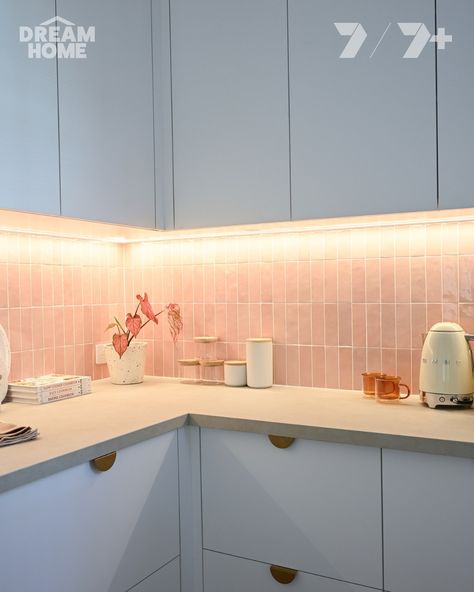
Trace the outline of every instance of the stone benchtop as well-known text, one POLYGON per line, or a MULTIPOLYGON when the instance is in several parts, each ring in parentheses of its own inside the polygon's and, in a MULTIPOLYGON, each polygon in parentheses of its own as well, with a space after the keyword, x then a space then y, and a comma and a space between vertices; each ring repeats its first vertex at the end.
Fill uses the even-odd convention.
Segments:
POLYGON ((101 455, 189 424, 201 427, 290 436, 324 441, 474 458, 474 409, 460 409, 432 410, 421 404, 417 396, 396 404, 382 404, 363 397, 360 391, 281 386, 263 390, 227 387, 223 385, 190 385, 171 379, 147 377, 142 385, 113 386, 108 379, 93 382, 93 394, 40 406, 5 402, 0 408, 0 421, 31 426, 39 429, 40 437, 36 440, 0 449, 0 492, 32 481, 87 461, 101 455))

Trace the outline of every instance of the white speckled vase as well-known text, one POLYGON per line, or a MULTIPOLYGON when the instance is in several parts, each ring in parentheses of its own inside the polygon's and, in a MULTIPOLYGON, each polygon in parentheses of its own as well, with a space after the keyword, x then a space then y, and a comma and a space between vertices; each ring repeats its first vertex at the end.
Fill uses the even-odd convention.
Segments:
POLYGON ((112 344, 105 345, 105 356, 110 375, 111 382, 114 384, 137 384, 143 382, 144 378, 146 350, 147 342, 133 340, 121 358, 119 357, 112 344))

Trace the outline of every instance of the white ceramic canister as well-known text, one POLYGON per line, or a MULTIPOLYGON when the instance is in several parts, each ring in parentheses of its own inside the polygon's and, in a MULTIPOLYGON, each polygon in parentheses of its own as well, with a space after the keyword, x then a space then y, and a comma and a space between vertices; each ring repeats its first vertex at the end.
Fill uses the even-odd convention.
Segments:
POLYGON ((246 342, 247 370, 247 383, 250 388, 267 388, 272 386, 273 382, 273 361, 272 338, 248 338, 246 342))
POLYGON ((243 386, 247 386, 247 366, 246 361, 240 360, 230 360, 224 362, 224 383, 228 386, 236 387, 243 386))

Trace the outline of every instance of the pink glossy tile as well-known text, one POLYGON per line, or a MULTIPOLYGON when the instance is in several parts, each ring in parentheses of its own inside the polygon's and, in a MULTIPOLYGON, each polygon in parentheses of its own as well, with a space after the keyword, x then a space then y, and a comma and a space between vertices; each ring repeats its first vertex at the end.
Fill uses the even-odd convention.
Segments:
POLYGON ((21 264, 19 267, 20 296, 20 307, 31 307, 32 303, 32 286, 31 269, 31 265, 27 264, 21 264))
POLYGON ((440 224, 434 224, 432 225, 428 225, 426 229, 426 256, 440 256, 442 253, 441 228, 440 224))
POLYGON ((307 261, 299 261, 297 266, 298 288, 298 302, 311 302, 311 282, 310 263, 307 261))
POLYGON ((474 333, 474 304, 470 303, 463 303, 459 305, 459 321, 464 330, 469 333, 474 333))
POLYGON ((251 336, 258 336, 256 337, 262 336, 262 322, 261 307, 260 303, 250 304, 249 310, 250 332, 251 336))
POLYGON ((312 385, 312 356, 311 347, 305 346, 299 348, 300 378, 300 386, 311 387, 312 385))
POLYGON ((288 345, 286 349, 287 361, 287 375, 286 380, 288 385, 300 385, 300 371, 299 346, 288 345))
POLYGON ((19 265, 15 264, 8 264, 7 269, 8 300, 8 306, 11 308, 15 308, 20 307, 20 276, 19 265))
POLYGON ((261 304, 261 310, 262 336, 269 337, 273 337, 273 304, 267 303, 261 304))
POLYGON ((411 347, 411 308, 410 304, 402 303, 396 305, 396 348, 407 348, 411 347))
POLYGON ((287 384, 286 373, 286 346, 277 344, 275 344, 273 349, 274 361, 274 380, 275 384, 287 384))
POLYGON ((236 264, 228 264, 226 267, 226 302, 231 303, 236 303, 238 300, 238 269, 236 264))
POLYGON ((458 305, 448 305, 450 304, 443 305, 440 303, 427 303, 427 329, 430 329, 434 324, 443 320, 454 320, 452 319, 447 319, 443 318, 443 307, 447 306, 455 308, 455 312, 456 320, 458 317, 458 305))
POLYGON ((354 303, 352 306, 352 343, 355 348, 365 348, 367 343, 366 339, 367 335, 366 305, 361 303, 354 303))
POLYGON ((464 254, 473 255, 474 253, 474 222, 464 222, 459 224, 459 252, 462 256, 464 254))
POLYGON ((411 306, 411 330, 412 334, 411 339, 411 348, 417 348, 421 347, 422 341, 422 334, 428 331, 427 322, 427 305, 423 303, 413 303, 411 306))
POLYGON ((314 303, 311 307, 311 323, 312 345, 324 345, 325 331, 325 307, 323 303, 314 303))
POLYGON ((381 301, 381 268, 380 259, 370 259, 366 261, 366 294, 367 302, 377 303, 381 301))
POLYGON ((395 329, 396 325, 395 304, 388 304, 383 303, 381 309, 381 319, 382 333, 381 337, 382 341, 382 347, 387 348, 392 348, 396 346, 396 333, 395 329))
POLYGON ((21 348, 23 352, 33 349, 33 325, 32 308, 23 308, 20 315, 21 333, 21 348))
POLYGON ((382 356, 381 369, 384 373, 392 375, 396 375, 397 371, 397 366, 396 349, 388 348, 382 348, 382 356))
POLYGON ((337 304, 324 304, 325 326, 325 340, 324 342, 326 346, 334 346, 338 345, 338 315, 337 304))
POLYGON ((286 282, 286 302, 290 302, 293 303, 298 302, 298 264, 295 262, 287 262, 285 266, 286 282))
POLYGON ((312 302, 324 302, 324 265, 323 261, 312 261, 310 265, 311 283, 311 298, 312 302))
POLYGON ((313 387, 326 387, 326 373, 325 352, 325 348, 321 346, 317 347, 311 347, 312 367, 312 383, 313 387))
POLYGON ((343 347, 339 349, 339 366, 340 370, 339 387, 342 389, 353 389, 353 368, 352 349, 343 347))
POLYGON ((373 371, 380 372, 382 367, 381 349, 377 348, 367 348, 367 370, 371 372, 373 371))
POLYGON ((410 302, 410 261, 408 257, 404 258, 399 258, 395 259, 395 296, 396 302, 410 302))
POLYGON ((459 257, 459 302, 474 302, 474 255, 467 255, 459 257))
POLYGON ((427 257, 425 262, 426 266, 426 296, 427 302, 442 302, 442 275, 441 258, 436 256, 437 257, 427 257))
POLYGON ((338 306, 338 344, 341 346, 352 346, 352 305, 348 302, 341 302, 338 306))
POLYGON ((365 260, 361 259, 356 259, 352 261, 352 302, 366 302, 366 264, 365 260))
POLYGON ((395 260, 392 258, 381 259, 380 277, 381 291, 381 301, 386 303, 395 301, 395 260))
POLYGON ((381 346, 381 304, 368 303, 367 306, 367 343, 368 347, 377 347, 377 348, 381 346))
POLYGON ((335 347, 325 347, 326 361, 326 386, 329 388, 339 388, 339 348, 335 347))
POLYGON ((362 373, 367 370, 366 349, 364 348, 353 348, 353 388, 356 390, 362 390, 362 373))
POLYGON ((442 270, 443 292, 443 302, 457 302, 458 300, 459 289, 458 268, 459 261, 457 257, 453 256, 442 256, 442 270))
POLYGON ((337 261, 333 260, 326 260, 324 263, 324 297, 326 303, 333 303, 337 302, 338 295, 337 282, 337 261))
MULTIPOLYGON (((250 304, 242 303, 238 305, 237 313, 238 317, 238 342, 244 342, 249 337, 251 333, 250 328, 250 304)), ((284 321, 277 326, 279 331, 283 331, 284 334, 278 333, 278 340, 281 344, 285 342, 284 331, 284 321)), ((277 305, 281 307, 284 307, 284 305, 277 305)))
POLYGON ((426 261, 424 257, 411 258, 410 271, 410 276, 411 302, 427 302, 426 276, 426 261))
POLYGON ((282 262, 276 262, 273 266, 273 296, 274 302, 286 302, 286 285, 285 264, 282 262))
POLYGON ((337 297, 339 302, 346 302, 350 303, 352 300, 352 269, 351 260, 340 260, 337 262, 338 286, 338 293, 337 297))
POLYGON ((286 304, 286 343, 289 344, 295 344, 295 345, 299 343, 299 329, 298 308, 298 304, 286 304))
POLYGON ((0 263, 0 308, 8 308, 8 286, 7 267, 7 263, 0 263))
POLYGON ((311 311, 312 313, 311 304, 307 303, 301 303, 297 305, 298 307, 298 343, 301 345, 312 345, 311 311))
POLYGON ((261 302, 269 303, 273 301, 273 267, 271 263, 264 263, 261 267, 261 302))

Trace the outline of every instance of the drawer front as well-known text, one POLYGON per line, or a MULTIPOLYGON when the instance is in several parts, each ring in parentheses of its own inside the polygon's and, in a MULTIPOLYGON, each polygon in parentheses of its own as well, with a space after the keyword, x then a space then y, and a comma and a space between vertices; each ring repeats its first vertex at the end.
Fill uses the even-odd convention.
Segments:
POLYGON ((180 563, 179 558, 172 561, 131 589, 130 592, 180 592, 180 563))
POLYGON ((107 472, 97 472, 87 463, 67 470, 4 493, 0 497, 0 522, 2 530, 0 546, 2 590, 16 590, 20 573, 22 592, 35 592, 39 590, 78 592, 124 592, 179 555, 177 452, 176 431, 118 451, 115 463, 107 472))
POLYGON ((392 450, 383 450, 384 541, 385 588, 391 592, 443 592, 450 590, 457 592, 472 592, 474 588, 474 514, 472 507, 474 492, 474 460, 392 450))
POLYGON ((355 584, 350 584, 299 572, 291 583, 287 584, 279 583, 273 578, 268 564, 243 559, 208 551, 204 551, 204 592, 281 592, 285 591, 294 592, 369 592, 369 589, 355 584))
POLYGON ((202 430, 203 543, 207 549, 278 565, 290 565, 295 569, 377 588, 382 588, 381 470, 379 449, 309 441, 300 439, 284 450, 273 446, 266 436, 216 430, 202 430))

